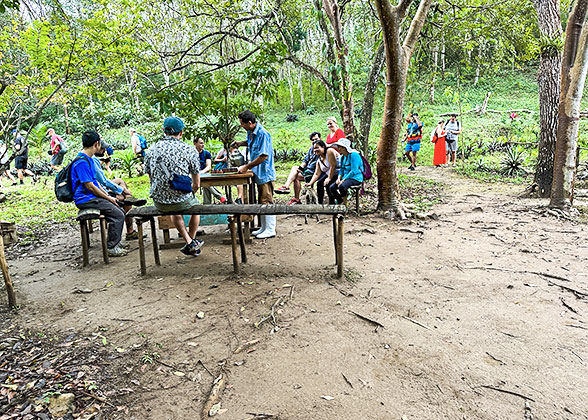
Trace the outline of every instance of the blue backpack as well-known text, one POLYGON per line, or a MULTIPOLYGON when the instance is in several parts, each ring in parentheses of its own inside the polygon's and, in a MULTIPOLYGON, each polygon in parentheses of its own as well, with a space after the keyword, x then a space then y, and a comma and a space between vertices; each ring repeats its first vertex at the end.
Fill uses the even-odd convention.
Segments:
POLYGON ((141 149, 144 150, 148 149, 148 145, 147 141, 143 135, 139 134, 138 133, 138 137, 140 142, 141 149))

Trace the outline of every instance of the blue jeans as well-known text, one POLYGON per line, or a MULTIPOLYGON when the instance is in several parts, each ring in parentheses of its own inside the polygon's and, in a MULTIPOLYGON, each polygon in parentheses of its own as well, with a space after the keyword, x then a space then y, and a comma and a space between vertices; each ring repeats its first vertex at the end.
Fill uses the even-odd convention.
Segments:
POLYGON ((354 179, 346 179, 338 185, 336 183, 332 183, 327 190, 329 196, 330 202, 333 200, 338 204, 342 203, 344 198, 345 198, 350 187, 358 185, 362 183, 354 179))

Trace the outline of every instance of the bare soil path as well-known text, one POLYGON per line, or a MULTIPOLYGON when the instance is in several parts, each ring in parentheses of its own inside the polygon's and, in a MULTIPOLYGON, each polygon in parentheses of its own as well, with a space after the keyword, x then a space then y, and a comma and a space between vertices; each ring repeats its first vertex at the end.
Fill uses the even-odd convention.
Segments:
POLYGON ((147 278, 139 277, 136 244, 129 256, 104 267, 98 264, 99 247, 92 248, 93 266, 80 269, 77 231, 69 227, 53 239, 48 247, 10 261, 23 309, 11 317, 12 323, 64 333, 99 334, 120 357, 119 384, 126 392, 111 393, 120 409, 110 417, 124 419, 197 419, 214 381, 222 373, 227 383, 216 418, 238 420, 252 418, 307 419, 522 419, 588 419, 588 226, 541 215, 532 210, 543 202, 516 198, 522 187, 483 183, 458 177, 449 169, 419 168, 415 175, 441 181, 446 185, 441 203, 433 208, 440 220, 392 222, 373 216, 347 218, 345 242, 346 280, 335 280, 330 220, 305 225, 303 218, 279 218, 278 237, 249 246, 249 262, 239 278, 231 273, 230 247, 222 244, 224 227, 207 228, 202 256, 187 259, 175 250, 162 251, 162 267, 149 266, 147 278), (243 352, 233 353, 244 341, 260 340, 243 352))

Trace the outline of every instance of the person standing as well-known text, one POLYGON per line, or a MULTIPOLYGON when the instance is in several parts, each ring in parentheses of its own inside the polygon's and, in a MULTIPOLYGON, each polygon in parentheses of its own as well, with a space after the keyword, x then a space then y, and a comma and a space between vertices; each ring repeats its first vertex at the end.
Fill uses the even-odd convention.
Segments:
POLYGON ((407 126, 403 141, 406 141, 406 145, 404 149, 404 153, 410 162, 409 170, 414 171, 416 168, 417 153, 421 148, 421 140, 423 137, 423 123, 419 119, 419 114, 415 113, 407 115, 406 120, 407 126))
POLYGON ((108 224, 108 231, 107 246, 109 255, 115 257, 127 255, 127 251, 120 245, 124 223, 125 216, 123 211, 117 204, 116 199, 107 194, 100 186, 97 179, 94 164, 92 161, 93 155, 101 150, 101 140, 99 134, 94 131, 87 131, 82 134, 82 144, 83 148, 71 165, 71 172, 72 188, 74 192, 74 201, 76 206, 80 209, 98 209, 102 215, 104 215, 108 224))
POLYGON ((8 177, 12 182, 12 186, 17 185, 16 179, 12 175, 10 172, 10 166, 8 163, 10 157, 8 151, 8 149, 5 144, 0 141, 0 187, 2 187, 1 181, 3 176, 8 177), (6 169, 2 170, 5 165, 6 169))
MULTIPOLYGON (((274 152, 271 137, 269 133, 257 120, 255 114, 248 110, 241 112, 238 116, 241 127, 247 131, 247 140, 240 142, 234 142, 233 145, 241 146, 247 145, 250 153, 251 161, 237 168, 239 173, 245 173, 251 169, 254 174, 254 179, 257 186, 259 204, 273 204, 274 181, 276 180, 276 172, 274 164, 274 152)), ((276 219, 276 215, 261 215, 261 228, 251 233, 257 238, 260 239, 275 237, 276 219)))
POLYGON ((462 133, 461 125, 457 119, 457 113, 452 113, 449 120, 445 124, 446 137, 447 157, 447 163, 451 162, 452 167, 456 165, 456 154, 458 146, 458 135, 462 133))
MULTIPOLYGON (((209 173, 212 167, 212 156, 210 152, 204 149, 205 144, 203 138, 197 138, 193 142, 199 156, 200 170, 200 174, 209 173)), ((203 204, 210 204, 212 201, 212 196, 218 199, 223 205, 227 200, 222 194, 219 190, 214 187, 201 187, 203 198, 203 204)))
MULTIPOLYGON (((150 176, 150 195, 153 199, 155 207, 161 211, 166 212, 182 211, 200 203, 194 195, 200 186, 200 178, 199 173, 200 167, 198 154, 195 148, 190 146, 182 141, 184 122, 179 117, 167 117, 163 123, 164 137, 149 148, 145 160, 145 172, 150 176), (191 188, 182 182, 172 182, 174 179, 178 181, 191 181, 191 188)), ((191 215, 187 230, 182 215, 171 215, 174 225, 186 243, 180 250, 183 254, 197 256, 204 242, 196 239, 196 235, 200 220, 199 215, 191 215)))
POLYGON ((446 135, 444 128, 445 120, 440 120, 438 124, 433 131, 431 135, 431 141, 435 144, 434 149, 433 165, 436 167, 446 164, 446 143, 445 139, 446 135))
POLYGON ((27 175, 33 177, 33 182, 37 182, 37 178, 35 174, 27 168, 28 164, 28 160, 29 148, 28 141, 22 135, 17 132, 17 130, 13 130, 13 134, 15 135, 14 148, 16 156, 15 161, 15 167, 17 170, 17 174, 20 184, 24 184, 24 175, 27 175))
POLYGON ((345 134, 343 130, 338 127, 336 117, 329 117, 326 121, 327 127, 330 131, 327 137, 326 144, 330 145, 336 143, 339 139, 345 138, 345 134))
POLYGON ((64 157, 67 151, 66 145, 64 141, 60 136, 56 134, 54 128, 49 128, 46 135, 50 136, 51 141, 50 146, 52 156, 50 162, 50 167, 58 172, 61 168, 59 167, 62 165, 64 157))
POLYGON ((338 204, 343 203, 347 196, 347 193, 350 187, 363 184, 363 162, 358 151, 351 148, 351 142, 347 139, 342 139, 332 145, 341 156, 340 161, 340 170, 336 182, 331 184, 327 190, 329 197, 329 201, 338 204))

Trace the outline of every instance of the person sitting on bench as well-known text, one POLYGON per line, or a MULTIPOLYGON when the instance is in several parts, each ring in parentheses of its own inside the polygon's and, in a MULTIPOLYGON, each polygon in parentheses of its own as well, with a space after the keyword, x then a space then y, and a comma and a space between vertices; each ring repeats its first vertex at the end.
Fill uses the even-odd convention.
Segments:
POLYGON ((321 140, 320 133, 314 131, 309 137, 311 141, 310 147, 301 164, 292 168, 285 184, 275 190, 277 194, 290 194, 290 184, 294 184, 294 196, 288 203, 288 205, 301 204, 300 196, 301 188, 301 181, 309 182, 315 172, 317 164, 318 156, 315 154, 313 149, 315 142, 321 140))
POLYGON ((108 223, 108 237, 107 241, 108 255, 114 257, 123 256, 127 254, 127 250, 120 246, 125 216, 122 210, 117 204, 117 200, 109 195, 101 188, 96 176, 95 166, 91 160, 95 153, 100 151, 101 147, 101 142, 99 134, 94 131, 87 131, 82 134, 82 140, 83 150, 78 154, 71 167, 71 172, 72 188, 74 192, 74 202, 79 209, 98 209, 105 218, 108 223))
MULTIPOLYGON (((101 187, 111 196, 116 198, 125 213, 128 213, 133 205, 138 206, 142 206, 146 204, 146 200, 133 197, 124 180, 117 178, 110 180, 107 178, 102 168, 100 159, 111 146, 103 140, 101 140, 100 150, 96 152, 92 158, 95 168, 96 177, 101 187)), ((133 226, 133 219, 130 217, 125 217, 125 222, 127 230, 127 233, 125 237, 126 240, 133 240, 138 239, 138 233, 133 226)))
MULTIPOLYGON (((232 168, 237 168, 245 163, 245 158, 239 150, 238 146, 231 144, 229 147, 229 153, 227 157, 227 151, 225 147, 221 148, 217 154, 214 161, 215 165, 213 170, 220 170, 231 167, 232 168)), ((237 204, 243 204, 244 190, 243 185, 237 185, 237 198, 234 202, 237 204)))
MULTIPOLYGON (((194 194, 200 187, 200 170, 199 157, 195 148, 190 146, 182 141, 184 122, 178 117, 167 117, 163 124, 164 137, 148 149, 145 159, 145 172, 150 176, 150 195, 153 199, 155 207, 159 210, 165 212, 181 212, 200 203, 194 194)), ((204 242, 195 238, 198 228, 200 219, 200 215, 191 215, 187 230, 182 215, 175 214, 171 216, 174 225, 186 243, 180 250, 183 254, 197 256, 204 242)))
POLYGON ((351 148, 351 142, 347 139, 341 139, 330 146, 336 148, 341 155, 340 164, 340 171, 336 182, 330 185, 327 191, 329 196, 330 200, 334 200, 335 204, 342 204, 346 198, 349 188, 356 185, 361 185, 363 181, 363 162, 358 151, 351 148))
MULTIPOLYGON (((200 174, 209 173, 212 167, 212 156, 210 152, 204 149, 204 140, 199 137, 193 141, 193 143, 199 155, 200 165, 200 174)), ((225 204, 227 200, 222 194, 219 190, 214 187, 201 187, 203 198, 203 204, 210 204, 212 201, 212 195, 219 200, 221 204, 225 204)))
MULTIPOLYGON (((329 147, 321 140, 314 142, 314 152, 318 157, 316 168, 311 180, 306 185, 311 188, 316 182, 317 186, 317 194, 318 204, 323 204, 324 192, 333 184, 337 181, 339 170, 339 162, 340 156, 334 147, 329 147)), ((329 204, 335 204, 334 199, 329 196, 329 204)))

